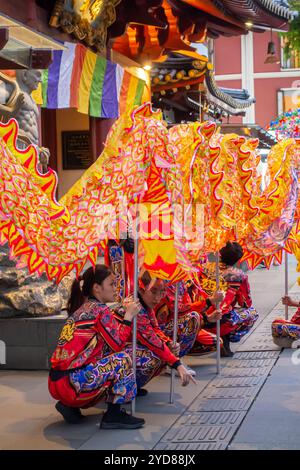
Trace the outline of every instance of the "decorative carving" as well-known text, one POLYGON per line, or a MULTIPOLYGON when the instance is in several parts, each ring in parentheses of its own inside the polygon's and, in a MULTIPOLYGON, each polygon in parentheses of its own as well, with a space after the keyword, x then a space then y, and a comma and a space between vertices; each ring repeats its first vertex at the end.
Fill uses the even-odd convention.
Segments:
POLYGON ((163 62, 153 62, 151 71, 152 89, 153 93, 157 92, 161 92, 161 90, 170 90, 176 88, 187 88, 187 86, 199 85, 203 80, 207 69, 209 65, 205 57, 194 58, 179 53, 169 52, 167 59, 163 62))
POLYGON ((51 18, 49 24, 53 27, 59 27, 59 20, 64 8, 65 1, 63 0, 57 0, 55 4, 51 18))
POLYGON ((99 53, 105 50, 107 39, 107 28, 116 21, 116 7, 122 0, 64 0, 66 1, 57 0, 50 22, 50 26, 61 27, 67 34, 73 34, 78 40, 83 41, 89 46, 95 48, 99 53))
POLYGON ((141 48, 141 42, 144 39, 141 33, 142 31, 143 33, 143 27, 141 26, 136 25, 132 25, 132 27, 129 26, 127 30, 128 41, 132 57, 137 57, 141 48))
POLYGON ((194 51, 194 49, 184 42, 182 38, 178 32, 178 26, 179 16, 178 11, 175 11, 168 2, 165 0, 163 2, 163 7, 167 18, 168 24, 168 37, 162 45, 165 50, 183 50, 194 51))
POLYGON ((69 34, 71 34, 78 30, 79 28, 80 17, 74 13, 67 11, 63 11, 60 18, 60 25, 64 31, 65 32, 69 34))
POLYGON ((203 60, 202 61, 200 60, 194 60, 193 62, 192 60, 192 65, 195 69, 200 70, 205 70, 207 67, 207 62, 203 60))

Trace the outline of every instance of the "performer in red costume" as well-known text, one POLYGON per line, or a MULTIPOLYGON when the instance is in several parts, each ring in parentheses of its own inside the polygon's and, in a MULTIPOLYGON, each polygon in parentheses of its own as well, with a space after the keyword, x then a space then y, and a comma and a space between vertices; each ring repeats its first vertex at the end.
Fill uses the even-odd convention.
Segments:
POLYGON ((87 408, 92 406, 102 399, 106 397, 107 409, 100 426, 107 429, 133 429, 143 426, 144 420, 130 415, 121 410, 120 406, 133 400, 136 394, 136 387, 131 358, 124 350, 126 342, 130 339, 133 319, 142 306, 131 301, 127 303, 124 317, 122 322, 117 321, 113 314, 105 303, 114 301, 114 277, 109 268, 103 265, 96 265, 95 270, 91 267, 85 271, 82 277, 83 285, 79 286, 82 279, 74 280, 68 306, 69 317, 62 330, 55 350, 51 359, 51 368, 49 376, 49 389, 51 396, 58 400, 56 408, 68 423, 79 423, 83 419, 79 408, 87 408))
POLYGON ((292 299, 288 296, 282 298, 282 304, 292 307, 298 307, 297 310, 290 320, 285 320, 281 318, 275 319, 272 323, 272 334, 274 342, 279 345, 283 347, 291 347, 292 343, 300 338, 300 302, 292 299))
MULTIPOLYGON (((252 306, 252 301, 248 277, 242 270, 234 266, 243 257, 243 248, 236 242, 227 242, 226 246, 220 250, 220 276, 226 287, 225 297, 219 308, 222 312, 221 325, 221 335, 226 355, 232 356, 233 354, 230 348, 230 342, 238 342, 243 336, 249 332, 258 318, 258 313, 252 306)), ((204 267, 204 277, 202 284, 205 290, 206 281, 215 284, 216 274, 216 267, 215 263, 211 263, 206 271, 204 267)), ((215 308, 211 307, 207 310, 207 315, 205 328, 211 332, 216 333, 216 323, 210 323, 208 315, 212 313, 215 308)), ((209 289, 205 292, 209 293, 209 289)))
MULTIPOLYGON (((137 338, 138 342, 136 355, 137 359, 136 370, 136 376, 138 391, 138 395, 146 395, 147 391, 142 388, 150 379, 159 374, 166 365, 176 369, 181 380, 183 386, 194 380, 189 371, 185 368, 180 359, 183 356, 192 348, 199 328, 199 315, 195 312, 190 313, 181 317, 178 326, 178 336, 177 341, 174 345, 172 338, 173 331, 171 326, 167 325, 166 331, 159 326, 156 318, 154 310, 156 306, 161 300, 165 293, 165 285, 164 281, 157 279, 152 279, 149 273, 146 270, 139 279, 139 289, 138 291, 141 308, 137 317, 137 338)), ((115 311, 118 318, 122 318, 123 312, 120 308, 115 311)), ((133 353, 131 345, 124 350, 130 355, 133 353)))
MULTIPOLYGON (((179 317, 186 317, 193 312, 198 312, 200 317, 199 330, 193 348, 189 350, 189 354, 193 354, 200 355, 215 351, 217 347, 217 338, 215 334, 203 329, 204 321, 202 314, 211 304, 208 300, 208 296, 199 286, 192 290, 198 294, 192 298, 191 290, 187 288, 188 284, 181 282, 179 284, 179 317)), ((124 297, 133 291, 133 260, 134 242, 130 237, 126 239, 121 239, 119 243, 114 240, 109 240, 105 252, 105 262, 111 267, 116 277, 118 297, 120 303, 124 297)), ((169 337, 173 337, 173 321, 175 290, 175 286, 166 282, 166 296, 155 308, 155 313, 161 330, 164 330, 169 337)), ((220 318, 220 314, 214 310, 209 317, 211 322, 216 321, 220 318)), ((212 302, 223 301, 223 294, 220 292, 211 298, 212 302)), ((186 366, 187 370, 193 375, 196 375, 195 371, 186 366)), ((138 395, 143 394, 139 388, 138 395)), ((184 323, 180 322, 179 327, 184 323)), ((221 339, 221 346, 223 344, 221 339)))
MULTIPOLYGON (((198 312, 200 319, 200 323, 195 342, 188 355, 201 355, 213 352, 217 347, 217 336, 209 331, 205 330, 205 325, 204 316, 207 320, 208 316, 204 313, 212 306, 223 300, 224 296, 223 292, 217 292, 210 297, 202 290, 200 286, 190 282, 180 281, 178 285, 178 314, 179 318, 192 312, 198 312)), ((173 322, 175 302, 175 284, 166 283, 166 294, 155 310, 157 319, 160 327, 167 331, 173 326, 173 322)), ((221 313, 216 311, 215 306, 209 316, 210 322, 215 322, 221 318, 221 313)), ((221 339, 221 348, 223 343, 221 339)))

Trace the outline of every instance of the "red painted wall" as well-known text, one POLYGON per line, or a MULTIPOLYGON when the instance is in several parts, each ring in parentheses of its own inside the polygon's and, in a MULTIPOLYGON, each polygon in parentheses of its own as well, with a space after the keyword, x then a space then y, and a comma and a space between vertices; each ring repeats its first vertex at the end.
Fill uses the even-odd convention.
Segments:
POLYGON ((296 78, 279 78, 257 79, 255 81, 255 88, 256 106, 255 110, 256 116, 256 122, 262 127, 264 127, 272 120, 278 115, 277 102, 277 91, 281 88, 290 88, 294 79, 296 78))
MULTIPOLYGON (((296 81, 300 79, 300 70, 299 77, 256 78, 254 80, 254 95, 256 99, 255 110, 256 123, 264 127, 273 119, 278 115, 277 93, 280 88, 289 88, 297 86, 296 81)), ((235 38, 220 38, 215 41, 215 71, 216 75, 221 75, 241 73, 241 37, 235 38)), ((254 66, 254 73, 268 73, 281 72, 281 64, 264 64, 266 58, 268 43, 271 39, 271 33, 268 31, 263 33, 253 33, 253 40, 254 66)), ((228 80, 226 81, 217 81, 218 85, 231 88, 242 88, 242 80, 228 80)), ((280 39, 278 34, 273 33, 273 41, 275 44, 278 57, 280 60, 280 39)), ((241 122, 242 118, 230 118, 230 122, 241 122)))
POLYGON ((240 80, 217 80, 217 83, 219 87, 234 88, 241 89, 242 87, 242 81, 240 80))
POLYGON ((216 74, 220 75, 227 74, 236 74, 241 73, 241 42, 240 37, 232 37, 228 38, 220 38, 214 41, 214 54, 215 68, 216 74))
MULTIPOLYGON (((223 38, 221 37, 215 41, 215 70, 217 75, 230 74, 234 74, 241 73, 241 37, 223 38)), ((254 33, 253 36, 254 60, 254 72, 274 72, 281 71, 280 64, 265 64, 264 62, 267 56, 268 43, 271 39, 271 35, 270 31, 262 33, 254 33)), ((276 49, 279 58, 280 60, 280 39, 278 34, 273 33, 273 42, 275 43, 276 49)))

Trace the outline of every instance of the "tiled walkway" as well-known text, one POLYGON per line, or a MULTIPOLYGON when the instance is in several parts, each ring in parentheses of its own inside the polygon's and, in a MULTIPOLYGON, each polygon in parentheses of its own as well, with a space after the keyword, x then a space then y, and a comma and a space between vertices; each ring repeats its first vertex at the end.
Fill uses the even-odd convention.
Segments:
MULTIPOLYGON (((252 332, 236 348, 236 353, 232 359, 228 359, 221 372, 221 376, 216 376, 204 389, 158 443, 155 448, 160 450, 219 449, 224 449, 228 448, 234 436, 237 432, 251 407, 269 376, 281 353, 280 348, 273 343, 271 335, 271 324, 275 317, 283 316, 283 309, 281 301, 260 322, 252 332)), ((293 298, 300 298, 298 285, 296 283, 289 291, 293 298)), ((294 309, 290 309, 289 316, 293 314, 294 309)), ((243 438, 247 442, 246 431, 243 438)))
MULTIPOLYGON (((99 430, 103 405, 84 411, 87 416, 84 422, 79 426, 67 425, 61 420, 54 407, 54 401, 49 396, 47 388, 47 373, 36 371, 0 371, 0 449, 103 449, 107 450, 160 449, 210 449, 247 448, 247 430, 245 426, 249 417, 253 427, 258 413, 251 417, 265 389, 277 368, 277 363, 280 352, 270 339, 270 324, 274 316, 283 315, 283 309, 278 302, 283 293, 283 267, 277 267, 268 272, 264 270, 257 270, 249 275, 255 305, 260 313, 260 321, 253 332, 236 346, 236 353, 233 359, 222 359, 221 376, 216 376, 216 360, 214 355, 203 358, 190 357, 186 360, 197 372, 197 384, 182 388, 176 379, 174 405, 169 405, 169 376, 161 376, 150 382, 147 388, 149 392, 148 396, 138 399, 136 405, 136 414, 145 418, 146 424, 143 429, 119 431, 99 430), (240 439, 235 445, 236 439, 240 434, 240 439)), ((280 370, 281 383, 286 380, 286 395, 290 394, 288 374, 293 372, 296 384, 296 373, 288 370, 285 376, 284 362, 280 370)), ((290 287, 296 282, 295 262, 291 259, 290 287)), ((276 407, 276 403, 271 402, 269 408, 276 407)), ((290 290, 298 291, 296 286, 290 290)), ((255 439, 254 431, 251 440, 255 439)))

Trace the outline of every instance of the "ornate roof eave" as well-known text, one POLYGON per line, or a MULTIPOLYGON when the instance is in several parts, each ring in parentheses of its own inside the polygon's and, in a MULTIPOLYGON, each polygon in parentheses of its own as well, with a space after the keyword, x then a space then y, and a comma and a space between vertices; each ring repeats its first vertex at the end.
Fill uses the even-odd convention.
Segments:
POLYGON ((228 24, 237 25, 243 28, 246 33, 245 21, 249 20, 253 21, 253 25, 271 27, 286 30, 288 27, 288 22, 294 18, 294 14, 290 9, 279 4, 273 0, 221 0, 207 0, 203 1, 195 0, 181 0, 184 4, 191 6, 199 11, 203 11, 207 14, 211 14, 228 24))
MULTIPOLYGON (((222 101, 216 98, 209 93, 206 93, 206 98, 207 102, 213 104, 229 115, 238 116, 243 116, 247 115, 245 109, 242 109, 232 108, 228 105, 222 101)), ((192 98, 190 96, 186 96, 186 100, 187 104, 196 110, 199 109, 199 102, 197 102, 192 98)))
POLYGON ((190 87, 204 82, 204 79, 206 71, 205 70, 203 71, 197 72, 195 76, 191 78, 189 77, 184 77, 183 79, 179 80, 171 80, 167 82, 165 81, 160 81, 160 83, 151 87, 153 93, 156 93, 161 91, 166 90, 182 88, 190 87))
POLYGON ((189 88, 200 83, 203 83, 208 65, 208 60, 207 58, 196 53, 182 53, 179 51, 175 51, 163 61, 154 62, 152 70, 151 69, 152 81, 151 86, 154 93, 164 90, 176 89, 184 87, 189 88))
MULTIPOLYGON (((241 27, 240 21, 236 18, 235 18, 222 7, 221 9, 219 5, 215 5, 213 0, 205 0, 201 1, 197 0, 181 0, 181 2, 192 7, 200 12, 204 12, 212 18, 216 18, 226 23, 237 27, 241 27)), ((178 3, 178 0, 169 0, 173 3, 178 3)))
POLYGON ((273 0, 239 0, 238 2, 235 0, 210 0, 219 8, 225 10, 235 17, 243 21, 248 20, 253 20, 254 27, 259 25, 260 26, 274 27, 281 29, 288 29, 288 24, 294 17, 294 13, 290 9, 279 4, 273 0))
POLYGON ((246 106, 240 107, 241 108, 231 106, 225 102, 217 98, 209 93, 207 93, 206 96, 207 100, 221 108, 222 110, 231 115, 236 116, 245 116, 246 112, 246 106))
POLYGON ((273 0, 255 0, 255 4, 256 3, 261 6, 261 8, 265 10, 267 12, 274 15, 281 19, 285 19, 285 20, 289 21, 293 20, 294 16, 294 12, 289 8, 281 5, 273 0))
POLYGON ((215 79, 213 71, 208 69, 206 73, 205 79, 205 83, 207 87, 209 93, 212 99, 216 99, 221 103, 225 104, 231 108, 229 109, 236 110, 242 110, 247 108, 251 106, 256 101, 254 97, 246 100, 238 100, 234 98, 220 89, 217 85, 215 79))

